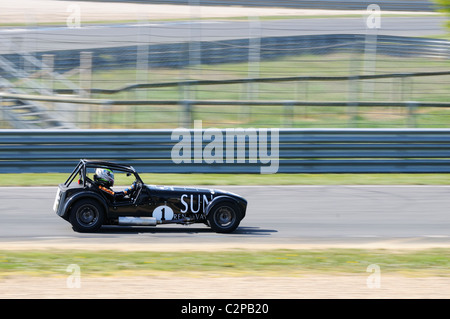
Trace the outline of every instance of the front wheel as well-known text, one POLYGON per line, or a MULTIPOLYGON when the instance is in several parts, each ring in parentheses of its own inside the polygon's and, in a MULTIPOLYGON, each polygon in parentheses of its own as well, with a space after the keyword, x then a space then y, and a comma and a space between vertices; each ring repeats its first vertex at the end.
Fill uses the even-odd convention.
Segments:
POLYGON ((75 203, 71 209, 69 220, 72 225, 73 229, 78 232, 94 232, 100 229, 103 223, 104 218, 103 207, 96 201, 88 199, 84 199, 79 201, 75 203))
POLYGON ((241 219, 238 206, 234 203, 230 201, 224 201, 226 202, 217 203, 210 211, 207 217, 208 222, 212 230, 216 232, 223 233, 229 233, 234 231, 239 225, 241 219))

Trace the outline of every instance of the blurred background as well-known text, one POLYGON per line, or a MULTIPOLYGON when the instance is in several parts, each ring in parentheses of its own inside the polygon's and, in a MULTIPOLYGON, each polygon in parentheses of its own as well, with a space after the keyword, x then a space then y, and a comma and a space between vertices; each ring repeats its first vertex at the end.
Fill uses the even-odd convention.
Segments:
POLYGON ((446 26, 448 1, 434 2, 430 0, 403 1, 391 0, 370 1, 232 0, 102 1, 60 1, 2 0, 0 31, 0 85, 1 99, 0 128, 37 129, 41 128, 62 129, 147 129, 191 127, 194 120, 203 120, 203 127, 353 128, 450 128, 450 59, 449 30, 446 26))

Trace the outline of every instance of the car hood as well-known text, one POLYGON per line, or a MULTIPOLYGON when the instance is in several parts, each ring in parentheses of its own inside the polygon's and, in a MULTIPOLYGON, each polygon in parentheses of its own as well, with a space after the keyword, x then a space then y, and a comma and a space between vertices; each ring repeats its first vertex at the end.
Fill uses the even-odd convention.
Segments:
POLYGON ((217 196, 225 195, 239 199, 246 202, 246 200, 241 196, 237 194, 227 191, 219 189, 202 187, 194 187, 174 186, 152 185, 148 185, 144 185, 152 192, 166 192, 196 194, 212 194, 216 197, 217 196))

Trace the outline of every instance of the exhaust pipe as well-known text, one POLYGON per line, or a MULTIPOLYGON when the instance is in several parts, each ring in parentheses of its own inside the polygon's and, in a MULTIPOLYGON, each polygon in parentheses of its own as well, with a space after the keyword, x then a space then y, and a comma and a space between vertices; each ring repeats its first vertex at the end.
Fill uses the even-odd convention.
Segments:
POLYGON ((156 217, 119 217, 118 220, 119 225, 127 225, 146 226, 155 226, 157 225, 157 221, 156 217))

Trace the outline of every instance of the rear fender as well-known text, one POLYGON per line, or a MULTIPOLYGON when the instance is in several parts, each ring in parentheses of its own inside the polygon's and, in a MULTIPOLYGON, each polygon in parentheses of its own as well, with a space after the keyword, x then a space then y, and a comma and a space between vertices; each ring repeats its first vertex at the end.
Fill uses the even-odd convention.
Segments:
POLYGON ((75 194, 68 199, 65 203, 64 205, 63 212, 64 212, 62 216, 65 220, 69 218, 70 208, 75 202, 81 199, 87 199, 87 198, 96 200, 97 201, 101 204, 106 214, 108 211, 108 206, 104 198, 98 194, 94 192, 89 191, 87 192, 83 192, 75 194))

